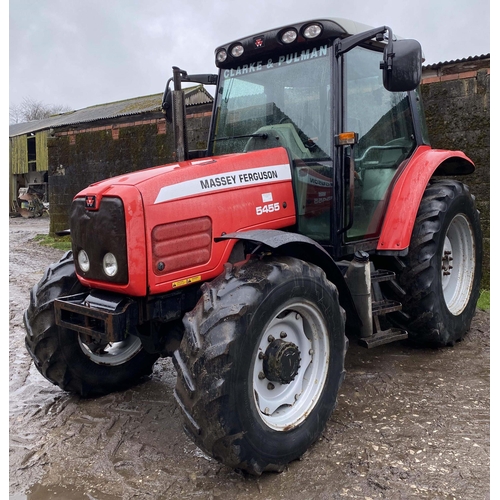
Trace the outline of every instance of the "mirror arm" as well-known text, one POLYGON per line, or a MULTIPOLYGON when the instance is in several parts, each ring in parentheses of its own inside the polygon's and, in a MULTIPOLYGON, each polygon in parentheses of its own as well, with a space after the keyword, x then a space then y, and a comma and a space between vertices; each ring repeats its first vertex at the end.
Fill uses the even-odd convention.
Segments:
POLYGON ((394 54, 395 56, 393 49, 393 36, 391 28, 387 27, 388 33, 388 41, 386 51, 387 56, 385 60, 380 63, 380 69, 385 70, 392 70, 392 65, 394 54))
POLYGON ((182 82, 192 82, 199 83, 207 85, 217 85, 218 75, 214 74, 197 74, 189 75, 185 73, 182 77, 182 82))
POLYGON ((382 26, 356 35, 352 35, 344 39, 341 39, 336 42, 335 53, 337 57, 347 52, 356 46, 388 31, 389 35, 389 39, 388 41, 391 52, 392 52, 392 29, 386 26, 382 26))

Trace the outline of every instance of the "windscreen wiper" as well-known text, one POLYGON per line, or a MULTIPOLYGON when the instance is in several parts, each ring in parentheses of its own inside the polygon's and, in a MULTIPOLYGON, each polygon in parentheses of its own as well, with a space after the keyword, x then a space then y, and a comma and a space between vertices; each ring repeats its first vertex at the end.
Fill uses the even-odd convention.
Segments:
POLYGON ((264 133, 260 133, 262 134, 247 134, 235 136, 222 137, 218 137, 215 139, 211 139, 210 142, 214 142, 219 141, 236 139, 245 138, 260 138, 264 139, 264 140, 268 138, 268 134, 264 133))

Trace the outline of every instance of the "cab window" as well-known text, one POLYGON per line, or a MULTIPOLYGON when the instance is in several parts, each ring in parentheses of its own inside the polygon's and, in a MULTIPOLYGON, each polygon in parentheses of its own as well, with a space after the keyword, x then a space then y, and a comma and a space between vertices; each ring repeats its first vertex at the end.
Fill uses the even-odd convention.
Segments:
MULTIPOLYGON (((363 239, 375 236, 379 233, 390 187, 399 166, 410 157, 416 146, 409 97, 406 92, 389 92, 383 87, 382 73, 380 69, 381 53, 361 47, 357 47, 344 55, 344 123, 343 130, 357 132, 359 141, 354 148, 355 172, 355 184, 354 188, 355 202, 353 225, 347 232, 347 240, 363 239)), ((349 208, 346 204, 345 210, 347 215, 349 208)), ((350 152, 346 148, 346 156, 350 152)))

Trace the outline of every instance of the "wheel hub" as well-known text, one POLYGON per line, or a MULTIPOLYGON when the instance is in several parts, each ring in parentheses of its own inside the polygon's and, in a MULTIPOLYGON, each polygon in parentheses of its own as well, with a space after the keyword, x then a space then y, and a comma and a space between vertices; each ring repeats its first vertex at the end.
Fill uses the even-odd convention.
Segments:
POLYGON ((449 276, 451 273, 451 269, 453 269, 453 267, 451 264, 453 260, 452 253, 450 250, 445 250, 443 254, 442 260, 442 264, 443 276, 449 276))
POLYGON ((264 373, 267 379, 273 382, 278 382, 282 384, 288 384, 293 381, 299 371, 301 358, 298 346, 291 342, 287 342, 280 339, 276 339, 270 343, 266 350, 263 361, 263 367, 264 373))

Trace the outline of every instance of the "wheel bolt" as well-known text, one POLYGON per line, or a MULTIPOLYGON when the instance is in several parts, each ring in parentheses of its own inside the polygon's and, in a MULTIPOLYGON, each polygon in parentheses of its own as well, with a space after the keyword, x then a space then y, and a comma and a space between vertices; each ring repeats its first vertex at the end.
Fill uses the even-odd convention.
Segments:
POLYGON ((262 372, 259 372, 258 377, 261 381, 262 380, 266 378, 264 372, 261 371, 262 372))
POLYGON ((313 355, 314 354, 314 350, 312 349, 309 350, 309 355, 313 355))
POLYGON ((258 357, 260 359, 264 359, 265 356, 263 352, 261 352, 263 351, 259 352, 258 357))
POLYGON ((287 337, 287 333, 283 331, 280 333, 280 338, 285 338, 287 337))
POLYGON ((276 339, 271 335, 269 335, 268 338, 268 342, 270 343, 274 341, 276 339))
POLYGON ((271 381, 269 384, 268 382, 267 389, 269 390, 273 390, 275 387, 273 383, 272 385, 271 381))

